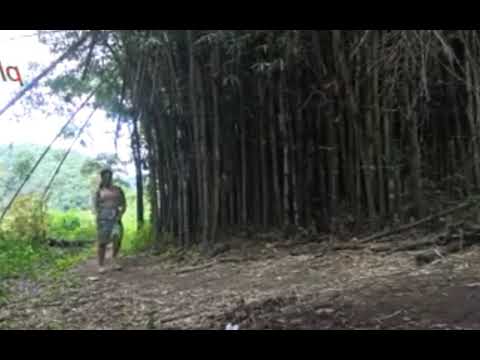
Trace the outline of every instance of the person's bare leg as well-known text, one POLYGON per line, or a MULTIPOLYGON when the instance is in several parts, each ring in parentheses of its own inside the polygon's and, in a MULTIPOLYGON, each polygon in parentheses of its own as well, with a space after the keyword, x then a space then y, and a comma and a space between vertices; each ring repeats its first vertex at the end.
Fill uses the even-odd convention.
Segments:
POLYGON ((113 243, 113 259, 117 259, 121 248, 121 239, 115 239, 115 241, 113 243))
POLYGON ((113 247, 113 253, 112 258, 113 256, 114 269, 117 270, 121 270, 122 268, 117 259, 121 248, 121 244, 123 236, 123 227, 121 227, 122 231, 121 229, 119 236, 114 239, 112 247, 113 247))
POLYGON ((105 272, 105 267, 104 269, 106 250, 106 245, 103 245, 99 244, 97 249, 98 253, 98 258, 99 272, 101 273, 105 272))

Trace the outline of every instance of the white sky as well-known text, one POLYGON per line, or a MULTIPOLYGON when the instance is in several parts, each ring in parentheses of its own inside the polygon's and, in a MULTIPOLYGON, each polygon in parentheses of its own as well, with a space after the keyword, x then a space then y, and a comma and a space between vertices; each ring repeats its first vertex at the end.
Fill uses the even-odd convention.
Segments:
MULTIPOLYGON (((42 145, 49 144, 69 118, 70 113, 64 117, 55 115, 47 117, 41 112, 33 108, 32 115, 27 118, 21 118, 23 104, 18 102, 0 117, 0 144, 12 144, 30 143, 42 145)), ((29 63, 38 63, 41 71, 53 61, 58 55, 50 53, 48 47, 40 43, 32 30, 0 30, 0 63, 5 73, 7 67, 12 66, 18 67, 24 83, 28 83, 38 74, 38 70, 34 72, 29 70, 29 63)), ((90 127, 81 138, 88 144, 87 148, 82 147, 79 141, 73 149, 90 156, 94 156, 100 153, 115 153, 113 132, 115 131, 116 124, 105 116, 103 112, 97 111, 90 123, 90 127)), ((4 81, 0 74, 0 108, 4 107, 8 102, 22 87, 18 82, 4 81)), ((118 143, 118 154, 122 161, 131 159, 128 130, 124 128, 118 143)), ((85 121, 91 110, 81 111, 73 123, 80 125, 85 121)), ((60 148, 67 148, 72 140, 60 141, 53 147, 60 148)), ((129 166, 127 170, 131 175, 133 172, 133 166, 129 166)), ((52 111, 54 107, 49 103, 46 110, 52 111)))

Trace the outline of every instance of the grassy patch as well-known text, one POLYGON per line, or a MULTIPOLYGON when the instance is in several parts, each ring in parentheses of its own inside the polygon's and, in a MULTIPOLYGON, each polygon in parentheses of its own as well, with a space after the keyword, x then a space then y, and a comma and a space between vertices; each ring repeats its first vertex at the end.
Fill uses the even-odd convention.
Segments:
POLYGON ((91 249, 86 249, 73 251, 67 250, 52 249, 44 246, 34 248, 28 244, 8 240, 4 240, 0 242, 0 278, 14 278, 22 276, 33 277, 46 274, 50 272, 60 272, 66 270, 91 255, 91 249))
POLYGON ((82 210, 71 210, 67 212, 63 212, 52 210, 48 212, 47 233, 47 237, 59 240, 85 241, 89 241, 95 238, 96 234, 94 215, 91 212, 82 210))
POLYGON ((88 258, 92 253, 91 249, 87 249, 72 251, 54 249, 43 246, 33 248, 28 244, 7 240, 0 240, 0 305, 5 301, 9 295, 8 281, 4 280, 27 279, 36 280, 48 278, 51 279, 58 279, 63 275, 65 271, 88 258))
MULTIPOLYGON (((38 201, 34 195, 23 197, 17 201, 0 229, 0 298, 6 294, 5 283, 2 289, 2 280, 6 279, 47 277, 52 278, 58 278, 67 270, 84 261, 94 255, 94 246, 89 245, 81 249, 61 249, 48 247, 45 240, 49 238, 57 240, 76 241, 86 241, 90 242, 96 238, 95 218, 91 211, 79 210, 72 210, 65 212, 55 210, 45 211, 41 204, 37 206, 38 201)), ((136 220, 135 207, 130 207, 123 219, 125 233, 121 250, 125 254, 131 254, 144 249, 151 244, 150 233, 150 228, 147 224, 142 231, 136 231, 136 220)))
MULTIPOLYGON (((93 213, 89 211, 75 210, 71 210, 67 212, 50 211, 48 215, 47 237, 59 240, 76 241, 93 241, 96 237, 96 230, 95 219, 93 213)), ((124 232, 124 236, 122 244, 122 251, 129 254, 142 250, 151 245, 150 232, 150 228, 147 224, 142 230, 137 231, 135 208, 129 208, 123 218, 124 232)))

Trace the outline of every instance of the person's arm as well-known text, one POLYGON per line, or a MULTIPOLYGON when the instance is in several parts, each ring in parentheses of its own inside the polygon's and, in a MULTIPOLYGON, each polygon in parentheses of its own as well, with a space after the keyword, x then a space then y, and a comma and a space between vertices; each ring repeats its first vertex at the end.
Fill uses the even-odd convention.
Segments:
POLYGON ((120 219, 124 215, 127 209, 127 205, 126 198, 124 191, 119 187, 118 186, 119 196, 120 196, 119 203, 119 207, 120 219))

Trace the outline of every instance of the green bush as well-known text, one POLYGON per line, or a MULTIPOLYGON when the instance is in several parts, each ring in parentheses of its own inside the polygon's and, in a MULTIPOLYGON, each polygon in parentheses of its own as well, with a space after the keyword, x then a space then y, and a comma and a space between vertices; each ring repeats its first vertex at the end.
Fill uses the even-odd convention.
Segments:
POLYGON ((58 274, 82 260, 91 255, 91 248, 70 250, 66 249, 53 249, 46 246, 39 246, 34 248, 32 245, 24 241, 17 241, 0 236, 0 284, 2 279, 23 276, 31 277, 58 274))
POLYGON ((33 269, 33 264, 39 260, 40 254, 38 251, 34 250, 32 246, 24 242, 17 242, 10 240, 0 240, 0 277, 10 277, 20 273, 30 273, 33 269))
MULTIPOLYGON (((65 212, 51 210, 48 215, 47 237, 59 240, 86 241, 91 241, 96 239, 96 230, 95 217, 91 211, 79 210, 72 210, 65 212)), ((136 211, 134 206, 130 206, 123 218, 124 232, 124 238, 122 244, 123 251, 130 253, 144 249, 151 244, 150 233, 150 227, 146 224, 141 231, 137 231, 136 216, 136 211)))
POLYGON ((90 211, 80 210, 70 210, 66 212, 62 212, 55 210, 49 212, 48 216, 47 237, 60 240, 89 241, 94 239, 96 235, 95 222, 94 216, 90 211))
POLYGON ((44 205, 40 198, 40 196, 36 194, 19 195, 6 215, 2 227, 3 237, 8 240, 24 243, 33 247, 37 247, 45 241, 47 228, 46 214, 44 205))
POLYGON ((81 253, 84 254, 87 250, 67 251, 49 248, 45 241, 52 231, 59 231, 71 236, 92 230, 92 224, 73 214, 69 214, 65 217, 48 214, 39 196, 35 194, 20 195, 15 201, 0 227, 0 279, 13 277, 21 275, 32 276, 36 274, 45 274, 48 269, 65 269, 67 264, 73 264, 81 253), (85 223, 83 229, 81 223, 85 223))
POLYGON ((124 224, 125 229, 124 238, 122 245, 123 250, 128 253, 140 251, 145 249, 152 244, 151 229, 149 225, 145 224, 141 230, 137 231, 135 221, 125 221, 124 224))
MULTIPOLYGON (((0 228, 0 284, 2 279, 22 275, 34 276, 38 274, 46 276, 56 276, 60 274, 66 269, 92 255, 92 247, 74 250, 49 248, 44 240, 50 238, 59 240, 86 241, 95 240, 96 236, 95 218, 92 212, 87 210, 71 210, 64 212, 57 210, 47 211, 37 195, 31 194, 21 196, 16 200, 0 228)), ((123 252, 128 254, 142 250, 151 245, 150 226, 146 225, 141 231, 137 231, 134 201, 132 200, 123 220, 124 228, 123 252)))

